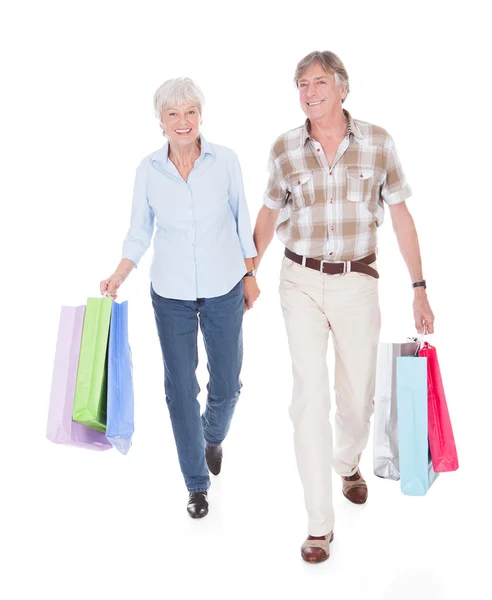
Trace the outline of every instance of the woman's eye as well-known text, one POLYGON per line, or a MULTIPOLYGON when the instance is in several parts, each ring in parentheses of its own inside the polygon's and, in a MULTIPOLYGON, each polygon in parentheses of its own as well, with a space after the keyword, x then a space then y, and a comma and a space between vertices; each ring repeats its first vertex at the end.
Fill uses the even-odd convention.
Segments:
POLYGON ((196 111, 193 110, 189 111, 190 116, 191 115, 194 115, 196 113, 194 112, 196 111))

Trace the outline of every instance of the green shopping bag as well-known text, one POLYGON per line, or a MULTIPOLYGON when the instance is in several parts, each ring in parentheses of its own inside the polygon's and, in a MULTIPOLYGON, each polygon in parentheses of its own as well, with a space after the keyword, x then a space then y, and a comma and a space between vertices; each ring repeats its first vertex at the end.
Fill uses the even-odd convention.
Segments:
POLYGON ((73 410, 73 420, 102 432, 106 432, 107 380, 107 354, 110 320, 113 300, 110 296, 101 298, 88 298, 85 313, 77 374, 73 410))

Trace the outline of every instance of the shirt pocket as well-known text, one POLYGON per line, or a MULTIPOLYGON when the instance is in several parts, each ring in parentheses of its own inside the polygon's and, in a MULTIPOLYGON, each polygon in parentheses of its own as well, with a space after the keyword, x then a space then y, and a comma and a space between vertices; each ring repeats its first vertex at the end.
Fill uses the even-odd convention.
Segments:
POLYGON ((315 200, 314 187, 314 179, 312 171, 303 171, 301 172, 294 173, 289 176, 289 180, 294 209, 302 209, 313 205, 315 200))
POLYGON ((346 178, 347 200, 354 202, 363 202, 368 201, 371 197, 372 188, 374 184, 374 169, 362 168, 356 166, 354 167, 346 167, 346 178))

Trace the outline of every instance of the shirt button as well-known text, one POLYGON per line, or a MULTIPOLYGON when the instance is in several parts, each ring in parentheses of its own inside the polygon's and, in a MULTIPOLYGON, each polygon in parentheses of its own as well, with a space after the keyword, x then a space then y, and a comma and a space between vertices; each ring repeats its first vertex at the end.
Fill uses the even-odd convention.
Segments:
POLYGON ((331 172, 330 170, 329 175, 332 176, 332 171, 331 172))
POLYGON ((329 256, 332 256, 333 254, 333 252, 331 252, 330 251, 329 256))
POLYGON ((361 172, 360 177, 361 178, 363 178, 363 174, 361 172))
POLYGON ((320 149, 318 147, 317 151, 320 152, 320 149))
POLYGON ((334 227, 333 226, 329 229, 333 232, 334 231, 334 227))
POLYGON ((333 204, 333 199, 330 199, 330 204, 333 204))
POLYGON ((299 179, 297 183, 298 183, 299 186, 301 183, 299 179))

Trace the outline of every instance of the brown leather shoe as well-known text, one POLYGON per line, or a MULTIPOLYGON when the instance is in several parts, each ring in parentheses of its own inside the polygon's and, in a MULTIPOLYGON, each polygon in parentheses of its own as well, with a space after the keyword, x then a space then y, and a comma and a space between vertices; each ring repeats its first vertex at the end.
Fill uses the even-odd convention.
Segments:
POLYGON ((347 477, 342 477, 342 490, 343 494, 347 499, 355 504, 363 504, 366 502, 368 495, 368 487, 359 470, 354 475, 347 477))
POLYGON ((301 556, 306 562, 313 563, 318 563, 326 561, 330 555, 330 549, 329 544, 333 541, 334 537, 333 530, 328 535, 320 537, 309 536, 301 546, 301 556))
POLYGON ((215 446, 211 446, 206 444, 205 452, 206 456, 206 461, 210 472, 214 475, 219 475, 221 468, 223 453, 221 445, 215 446))

